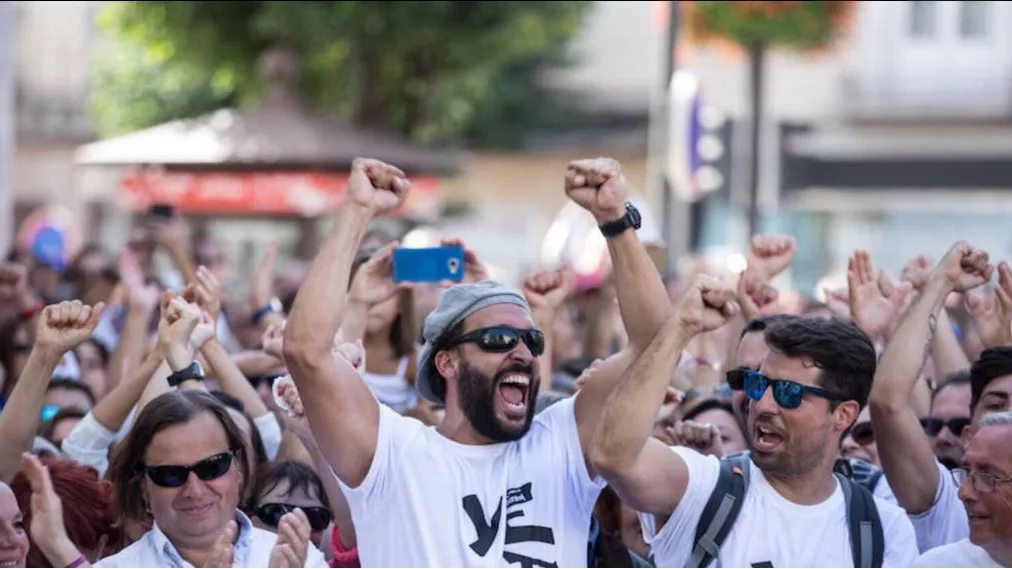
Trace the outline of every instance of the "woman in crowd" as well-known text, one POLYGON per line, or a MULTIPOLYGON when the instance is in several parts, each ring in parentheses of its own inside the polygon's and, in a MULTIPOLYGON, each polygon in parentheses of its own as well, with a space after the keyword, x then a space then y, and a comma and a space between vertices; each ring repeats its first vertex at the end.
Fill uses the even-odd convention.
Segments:
POLYGON ((251 494, 250 506, 247 511, 256 527, 277 532, 281 517, 297 508, 305 513, 312 530, 311 539, 314 545, 321 547, 325 533, 332 520, 332 515, 321 479, 309 466, 298 461, 288 460, 262 466, 256 476, 256 482, 251 494))

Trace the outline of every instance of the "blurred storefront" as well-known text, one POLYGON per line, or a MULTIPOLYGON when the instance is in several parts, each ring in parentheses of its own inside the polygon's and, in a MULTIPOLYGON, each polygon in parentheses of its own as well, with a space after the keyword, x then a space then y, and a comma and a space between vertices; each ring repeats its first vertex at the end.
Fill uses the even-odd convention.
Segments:
MULTIPOLYGON (((81 172, 81 192, 94 202, 114 204, 94 225, 113 233, 122 233, 122 218, 116 231, 115 209, 136 214, 146 212, 153 204, 169 204, 189 221, 195 238, 210 236, 220 240, 230 256, 247 264, 268 241, 277 240, 283 257, 308 258, 315 252, 322 232, 321 220, 334 212, 344 199, 350 162, 357 156, 372 157, 398 165, 411 176, 415 188, 406 204, 392 216, 414 220, 431 220, 439 214, 441 180, 458 172, 458 157, 449 153, 423 148, 396 137, 355 128, 347 124, 305 111, 290 88, 298 69, 293 54, 277 48, 266 53, 260 64, 268 92, 260 103, 250 110, 223 109, 202 118, 175 121, 119 137, 84 145, 77 150, 76 161, 81 172)), ((115 236, 106 234, 106 241, 118 241, 115 236)))

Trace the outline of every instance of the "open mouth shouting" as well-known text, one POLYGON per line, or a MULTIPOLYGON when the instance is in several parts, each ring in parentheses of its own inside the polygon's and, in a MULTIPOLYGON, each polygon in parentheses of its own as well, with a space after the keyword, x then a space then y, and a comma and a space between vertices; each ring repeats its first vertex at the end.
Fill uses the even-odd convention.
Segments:
POLYGON ((753 450, 759 452, 774 452, 783 442, 785 438, 784 434, 778 429, 767 423, 756 423, 753 427, 752 434, 753 450))
POLYGON ((529 374, 518 372, 509 372, 498 382, 497 391, 501 404, 507 418, 512 419, 526 420, 530 403, 530 397, 532 390, 532 379, 529 374))

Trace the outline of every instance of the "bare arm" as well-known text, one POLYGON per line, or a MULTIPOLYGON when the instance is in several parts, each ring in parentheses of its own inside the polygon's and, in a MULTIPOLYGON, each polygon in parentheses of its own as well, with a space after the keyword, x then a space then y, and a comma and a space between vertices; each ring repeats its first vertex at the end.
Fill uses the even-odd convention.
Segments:
POLYGON ((3 443, 3 452, 0 452, 0 481, 9 482, 21 467, 21 454, 31 448, 32 441, 38 429, 41 409, 45 401, 49 381, 63 353, 35 345, 30 353, 23 371, 11 394, 8 402, 0 416, 0 439, 3 443))
POLYGON ((591 449, 594 468, 606 478, 625 504, 638 511, 647 512, 662 518, 669 516, 683 495, 688 482, 688 472, 682 459, 659 442, 651 438, 654 422, 668 387, 668 375, 691 337, 674 318, 664 326, 650 345, 635 362, 609 399, 597 428, 591 449))
POLYGON ((933 340, 931 350, 931 355, 934 366, 937 381, 945 376, 955 372, 968 369, 971 365, 953 330, 947 311, 943 309, 938 312, 938 327, 933 340))
POLYGON ((156 348, 141 364, 130 371, 123 381, 98 402, 92 410, 92 414, 96 421, 109 430, 115 432, 119 430, 129 415, 131 410, 139 401, 149 382, 162 364, 162 356, 156 348))
POLYGON ((928 283, 902 320, 878 365, 869 402, 882 467, 897 498, 898 504, 912 514, 924 513, 933 503, 939 480, 933 452, 911 404, 911 398, 920 375, 925 353, 930 349, 944 298, 950 292, 942 281, 935 279, 928 283))
POLYGON ((344 483, 353 487, 359 486, 370 468, 377 445, 379 422, 379 406, 366 385, 351 366, 332 355, 333 340, 340 327, 348 291, 351 268, 365 230, 375 211, 367 205, 376 192, 362 162, 355 161, 349 186, 349 198, 338 214, 333 227, 320 250, 296 298, 285 329, 283 350, 285 362, 301 396, 312 431, 316 436, 318 445, 344 483))
POLYGON ((202 345, 201 352, 214 372, 222 390, 239 400, 248 414, 255 419, 265 416, 269 411, 257 392, 235 364, 223 346, 214 338, 202 345))
POLYGON ((951 292, 965 290, 986 282, 993 271, 986 254, 965 243, 957 243, 926 280, 921 293, 904 316, 878 365, 870 396, 869 405, 883 470, 896 495, 898 504, 911 514, 922 514, 932 506, 940 482, 934 455, 911 404, 911 395, 919 378, 924 358, 930 351, 944 301, 951 292))

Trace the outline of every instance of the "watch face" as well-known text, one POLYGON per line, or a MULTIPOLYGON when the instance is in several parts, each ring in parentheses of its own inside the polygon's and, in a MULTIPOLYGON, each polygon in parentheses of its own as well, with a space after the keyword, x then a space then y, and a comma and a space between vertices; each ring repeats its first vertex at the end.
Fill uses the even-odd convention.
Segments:
POLYGON ((629 216, 630 221, 632 225, 635 229, 639 229, 641 227, 642 217, 638 209, 634 206, 630 204, 627 204, 627 212, 629 216))
POLYGON ((205 373, 200 363, 194 360, 193 364, 193 368, 195 373, 201 377, 205 377, 205 373))

